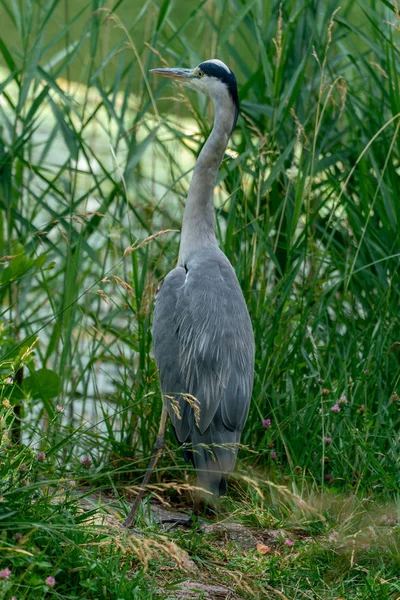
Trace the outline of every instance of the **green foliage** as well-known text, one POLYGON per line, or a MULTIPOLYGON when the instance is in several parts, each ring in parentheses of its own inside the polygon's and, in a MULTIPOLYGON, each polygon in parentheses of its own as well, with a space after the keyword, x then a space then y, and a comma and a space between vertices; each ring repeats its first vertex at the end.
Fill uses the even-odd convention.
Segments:
MULTIPOLYGON (((3 443, 0 448, 0 475, 1 479, 0 530, 2 553, 0 579, 0 598, 48 598, 54 585, 57 594, 64 598, 151 598, 152 588, 151 582, 145 580, 143 572, 139 570, 127 577, 130 562, 126 546, 130 537, 125 535, 116 552, 111 530, 95 522, 97 507, 83 510, 85 494, 73 491, 81 472, 71 473, 72 480, 56 478, 54 464, 43 451, 35 453, 26 446, 13 446, 5 439, 3 430, 3 443)), ((1 418, 2 425, 6 424, 12 414, 9 408, 1 418)))
MULTIPOLYGON (((320 489, 396 498, 399 492, 400 368, 399 280, 400 234, 399 174, 400 164, 400 99, 399 16, 396 4, 385 0, 359 3, 346 0, 339 11, 337 2, 246 0, 185 3, 151 0, 136 8, 124 0, 111 4, 98 0, 85 5, 72 1, 17 2, 2 0, 0 43, 0 291, 2 306, 0 373, 5 406, 4 497, 24 514, 30 556, 12 553, 23 586, 33 586, 37 597, 46 596, 42 573, 62 573, 65 565, 93 560, 85 594, 78 566, 70 597, 102 597, 103 580, 119 559, 94 544, 103 534, 78 526, 79 512, 73 496, 56 505, 49 487, 62 476, 111 487, 127 480, 139 482, 155 439, 161 403, 151 345, 152 301, 159 281, 175 264, 180 236, 172 231, 140 243, 159 231, 178 230, 193 163, 210 129, 212 116, 206 100, 164 81, 153 82, 147 72, 165 60, 168 65, 194 65, 214 54, 230 65, 237 75, 242 115, 219 174, 216 198, 219 244, 234 265, 246 297, 256 336, 256 374, 252 406, 242 441, 239 474, 294 482, 301 471, 304 486, 317 485, 320 489), (23 461, 36 473, 28 486, 21 486, 18 466, 23 461), (33 450, 36 446, 52 458, 45 473, 33 450), (87 456, 94 469, 84 471, 78 460, 87 456), (11 438, 25 443, 7 446, 11 438), (52 523, 45 531, 36 523, 52 523), (261 422, 272 419, 268 430, 261 422)), ((164 481, 182 479, 184 465, 172 435, 160 469, 164 481)), ((118 577, 109 597, 131 597, 135 586, 118 577)), ((269 508, 255 508, 252 520, 264 524, 269 508)), ((253 491, 238 485, 233 494, 252 498, 253 491)), ((6 543, 14 547, 8 531, 12 511, 5 514, 6 543)), ((362 579, 379 598, 377 582, 362 579)), ((346 587, 336 592, 351 598, 346 587)))

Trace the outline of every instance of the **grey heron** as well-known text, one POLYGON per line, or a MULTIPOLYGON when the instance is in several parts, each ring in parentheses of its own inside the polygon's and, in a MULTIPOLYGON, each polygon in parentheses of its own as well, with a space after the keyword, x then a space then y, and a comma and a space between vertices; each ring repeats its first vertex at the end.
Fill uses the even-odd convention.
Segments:
MULTIPOLYGON (((254 363, 254 336, 248 311, 238 279, 228 259, 218 246, 215 229, 214 191, 218 171, 239 114, 239 102, 235 75, 221 60, 213 59, 201 63, 193 69, 171 68, 152 69, 153 74, 171 78, 211 97, 215 111, 213 129, 199 155, 194 169, 184 210, 178 264, 164 279, 157 295, 153 325, 153 349, 158 369, 164 407, 159 434, 149 469, 152 470, 164 444, 165 428, 168 414, 178 441, 183 447, 184 456, 195 465, 198 487, 215 496, 224 494, 226 490, 226 476, 234 469, 240 437, 247 418, 253 385, 254 363)), ((132 522, 140 501, 138 497, 125 523, 128 527, 132 522)), ((147 483, 150 476, 148 472, 143 483, 147 483)))

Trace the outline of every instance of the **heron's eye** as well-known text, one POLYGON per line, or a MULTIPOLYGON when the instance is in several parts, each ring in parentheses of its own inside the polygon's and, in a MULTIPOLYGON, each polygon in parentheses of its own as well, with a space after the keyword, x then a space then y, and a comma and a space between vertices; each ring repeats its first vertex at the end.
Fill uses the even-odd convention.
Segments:
POLYGON ((199 70, 198 75, 199 79, 200 78, 204 76, 204 73, 203 72, 199 70))

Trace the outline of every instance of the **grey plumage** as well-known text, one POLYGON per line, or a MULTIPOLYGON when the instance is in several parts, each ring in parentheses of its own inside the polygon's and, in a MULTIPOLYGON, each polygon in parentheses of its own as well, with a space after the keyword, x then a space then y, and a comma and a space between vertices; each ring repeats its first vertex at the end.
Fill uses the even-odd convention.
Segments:
POLYGON ((213 60, 202 63, 194 70, 160 69, 155 73, 180 79, 189 86, 209 94, 213 100, 215 108, 214 127, 198 158, 192 179, 184 213, 178 266, 166 276, 157 295, 153 326, 153 345, 164 400, 178 440, 186 447, 185 454, 195 465, 199 486, 215 494, 225 493, 225 476, 234 469, 240 436, 247 418, 253 383, 254 359, 254 337, 248 312, 237 277, 228 259, 218 247, 214 229, 214 190, 217 173, 238 113, 236 82, 233 74, 221 61, 213 60))

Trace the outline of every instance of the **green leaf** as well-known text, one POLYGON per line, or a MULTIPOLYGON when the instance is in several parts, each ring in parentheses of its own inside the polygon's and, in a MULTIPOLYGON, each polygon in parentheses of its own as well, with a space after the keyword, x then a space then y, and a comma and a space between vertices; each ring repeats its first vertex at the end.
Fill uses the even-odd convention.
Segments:
POLYGON ((67 122, 62 112, 56 103, 55 103, 49 95, 48 99, 54 115, 60 128, 62 135, 71 155, 71 159, 77 160, 79 151, 77 134, 70 126, 67 122))
POLYGON ((156 26, 156 31, 160 30, 166 18, 170 5, 170 0, 164 0, 164 1, 160 9, 158 18, 156 26))
POLYGON ((1 286, 5 286, 14 281, 16 281, 25 275, 35 264, 35 260, 26 256, 24 247, 17 243, 15 243, 11 249, 11 257, 9 261, 9 266, 3 269, 0 278, 1 286))
POLYGON ((60 393, 61 385, 61 381, 59 375, 50 369, 43 368, 33 372, 30 376, 26 377, 23 383, 23 391, 30 392, 34 398, 48 399, 56 397, 60 393))
POLYGON ((237 29, 249 11, 251 10, 258 0, 250 0, 250 2, 246 2, 241 10, 237 12, 237 13, 234 17, 230 22, 229 26, 223 32, 219 40, 219 45, 222 46, 227 42, 229 38, 237 29))

